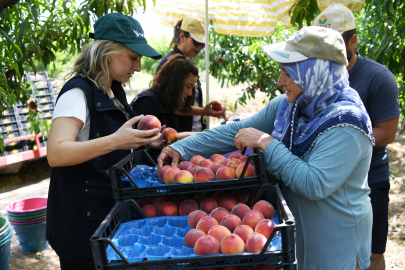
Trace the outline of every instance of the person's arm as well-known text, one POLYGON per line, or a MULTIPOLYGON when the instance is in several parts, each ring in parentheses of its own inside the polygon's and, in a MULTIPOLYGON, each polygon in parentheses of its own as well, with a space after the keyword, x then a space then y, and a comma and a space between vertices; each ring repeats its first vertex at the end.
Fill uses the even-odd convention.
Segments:
POLYGON ((222 111, 217 111, 213 110, 211 106, 216 103, 218 103, 218 101, 212 101, 207 104, 203 107, 201 107, 191 106, 191 110, 187 112, 176 112, 176 114, 186 116, 202 115, 203 116, 211 116, 219 118, 223 118, 226 122, 228 119, 228 117, 226 113, 226 108, 224 107, 220 110, 222 111))
POLYGON ((194 155, 199 154, 208 157, 216 153, 226 153, 236 150, 234 139, 238 131, 244 128, 252 127, 269 134, 273 131, 274 127, 273 123, 274 123, 280 102, 285 99, 285 95, 282 95, 270 101, 266 107, 257 113, 250 117, 238 122, 231 122, 225 125, 219 126, 210 130, 206 130, 195 135, 184 139, 177 142, 164 149, 158 159, 159 170, 164 164, 170 163, 177 166, 178 158, 174 159, 172 149, 179 154, 183 159, 188 160, 194 155))
POLYGON ((397 130, 399 119, 399 117, 385 121, 377 123, 374 123, 373 131, 373 135, 375 139, 375 143, 374 147, 384 146, 393 142, 394 142, 397 130))
POLYGON ((48 139, 47 146, 47 154, 48 162, 51 167, 58 167, 69 166, 79 164, 119 149, 136 149, 141 146, 155 141, 160 138, 160 133, 155 135, 158 130, 154 130, 142 131, 131 127, 140 120, 143 116, 138 116, 129 120, 119 129, 114 133, 108 136, 82 142, 76 142, 75 140, 80 130, 83 125, 82 121, 74 117, 59 117, 53 120, 48 139))
POLYGON ((285 145, 275 139, 269 144, 265 152, 266 165, 269 172, 274 175, 279 179, 287 186, 291 188, 293 192, 310 200, 317 200, 325 198, 337 190, 351 175, 358 165, 367 162, 364 168, 364 181, 367 182, 367 173, 371 157, 372 149, 372 145, 368 139, 361 132, 350 127, 339 127, 331 130, 319 137, 313 149, 308 161, 304 161, 290 152, 285 145))
POLYGON ((394 141, 399 120, 400 110, 398 101, 399 95, 398 87, 395 78, 389 70, 386 69, 382 72, 377 74, 370 83, 369 96, 369 112, 370 118, 373 124, 373 135, 375 139, 375 143, 374 147, 384 146, 394 141))

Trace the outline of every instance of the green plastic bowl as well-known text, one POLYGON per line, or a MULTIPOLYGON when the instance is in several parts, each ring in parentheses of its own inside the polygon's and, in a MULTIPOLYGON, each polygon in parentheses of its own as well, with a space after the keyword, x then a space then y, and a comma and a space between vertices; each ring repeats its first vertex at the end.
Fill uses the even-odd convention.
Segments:
POLYGON ((3 231, 7 229, 9 225, 9 222, 7 218, 0 216, 0 236, 2 235, 3 231))
POLYGON ((10 219, 19 220, 35 219, 36 218, 41 217, 47 214, 45 211, 44 213, 38 214, 37 215, 25 216, 21 217, 17 215, 13 215, 9 213, 8 212, 8 216, 10 219))

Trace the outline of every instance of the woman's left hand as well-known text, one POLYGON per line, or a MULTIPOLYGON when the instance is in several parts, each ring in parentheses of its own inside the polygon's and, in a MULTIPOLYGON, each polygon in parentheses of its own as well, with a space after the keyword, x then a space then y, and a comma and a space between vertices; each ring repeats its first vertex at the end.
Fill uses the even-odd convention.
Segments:
POLYGON ((217 111, 213 110, 211 106, 216 103, 218 103, 218 101, 212 101, 205 105, 203 109, 205 111, 205 115, 210 116, 216 117, 219 118, 223 118, 226 122, 228 119, 228 117, 226 113, 225 114, 226 108, 223 106, 221 110, 222 111, 217 111))
POLYGON ((236 148, 242 151, 243 151, 245 147, 255 148, 259 148, 259 147, 264 151, 265 151, 268 145, 274 138, 272 137, 268 134, 253 128, 244 128, 239 131, 236 135, 234 140, 236 148))

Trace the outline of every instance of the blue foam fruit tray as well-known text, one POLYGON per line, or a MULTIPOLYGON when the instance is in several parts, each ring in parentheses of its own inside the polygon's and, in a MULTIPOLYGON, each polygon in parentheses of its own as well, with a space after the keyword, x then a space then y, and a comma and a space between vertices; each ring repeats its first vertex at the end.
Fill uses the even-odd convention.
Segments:
MULTIPOLYGON (((187 220, 188 216, 170 216, 168 217, 159 217, 136 220, 121 224, 114 236, 111 240, 126 258, 129 262, 133 262, 161 260, 165 260, 169 257, 173 259, 199 256, 194 253, 194 248, 189 248, 184 246, 184 238, 187 232, 193 229, 187 225, 187 220)), ((108 261, 117 261, 122 260, 109 244, 106 250, 108 261)), ((281 236, 277 236, 271 242, 269 246, 271 251, 282 250, 281 236)), ((276 212, 272 220, 277 224, 279 224, 276 212)), ((246 252, 240 254, 249 254, 246 252)), ((222 256, 221 253, 216 256, 222 256)))

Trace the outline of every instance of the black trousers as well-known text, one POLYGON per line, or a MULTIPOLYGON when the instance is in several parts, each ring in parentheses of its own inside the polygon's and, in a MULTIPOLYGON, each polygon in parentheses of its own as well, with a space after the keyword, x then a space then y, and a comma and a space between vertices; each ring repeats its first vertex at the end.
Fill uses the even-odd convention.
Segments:
POLYGON ((61 270, 94 270, 96 269, 95 265, 80 265, 69 262, 64 260, 60 258, 60 264, 61 270))

